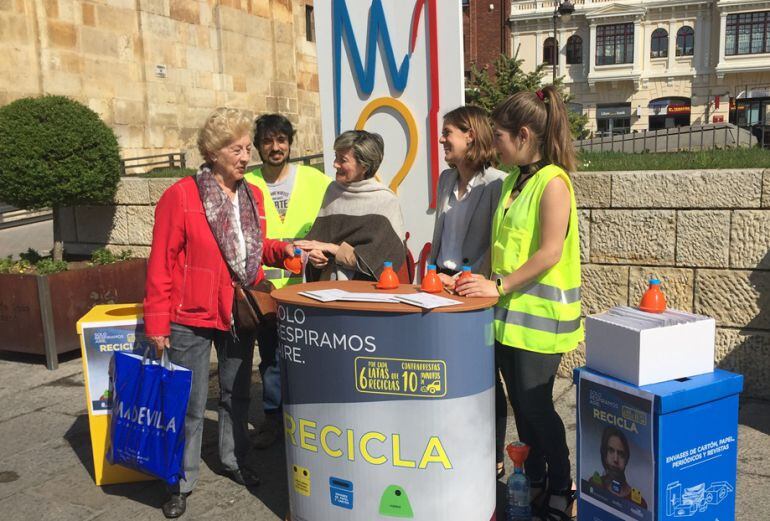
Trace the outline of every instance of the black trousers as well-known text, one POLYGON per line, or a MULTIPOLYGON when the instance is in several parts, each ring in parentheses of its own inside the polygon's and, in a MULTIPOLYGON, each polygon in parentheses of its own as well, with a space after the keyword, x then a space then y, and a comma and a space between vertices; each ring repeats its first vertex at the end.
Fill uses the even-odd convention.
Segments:
POLYGON ((504 380, 514 414, 519 440, 531 448, 525 464, 525 472, 532 483, 539 483, 548 478, 550 489, 556 491, 568 490, 571 486, 569 453, 564 425, 554 406, 552 394, 555 376, 561 359, 561 354, 542 354, 515 348, 495 342, 495 359, 497 368, 496 395, 497 436, 496 445, 498 462, 503 460, 503 449, 507 408, 500 377, 504 380))
POLYGON ((260 362, 258 366, 262 382, 262 393, 263 409, 265 414, 278 414, 282 412, 281 385, 280 370, 276 356, 279 343, 277 325, 273 323, 258 328, 256 335, 260 357, 260 362))

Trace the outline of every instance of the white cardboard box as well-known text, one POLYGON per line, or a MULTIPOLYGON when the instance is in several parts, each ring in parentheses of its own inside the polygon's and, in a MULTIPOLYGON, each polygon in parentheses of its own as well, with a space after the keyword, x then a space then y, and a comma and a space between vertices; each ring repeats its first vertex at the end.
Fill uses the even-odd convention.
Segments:
POLYGON ((712 372, 714 367, 715 320, 708 317, 670 309, 660 314, 646 313, 632 307, 614 307, 607 312, 586 317, 586 365, 590 368, 638 386, 645 385, 712 372))

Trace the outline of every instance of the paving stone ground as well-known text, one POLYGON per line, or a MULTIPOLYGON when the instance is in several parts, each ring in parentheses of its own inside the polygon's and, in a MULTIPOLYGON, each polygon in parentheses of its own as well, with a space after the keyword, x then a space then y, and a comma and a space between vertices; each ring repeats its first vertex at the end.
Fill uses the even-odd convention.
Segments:
MULTIPOLYGON (((159 508, 164 498, 164 487, 158 481, 100 487, 94 486, 92 458, 80 359, 71 357, 63 361, 57 371, 47 371, 40 360, 0 353, 0 519, 16 521, 84 521, 163 520, 159 508)), ((287 509, 288 497, 283 446, 279 444, 268 450, 253 452, 252 464, 263 479, 263 484, 256 489, 247 490, 218 475, 216 431, 216 379, 212 378, 204 432, 202 469, 199 483, 189 501, 185 520, 225 519, 229 521, 265 521, 282 520, 287 509)), ((749 521, 770 519, 770 402, 746 400, 742 402, 740 412, 736 519, 749 521)), ((568 379, 558 379, 554 395, 558 410, 565 421, 571 453, 575 455, 575 389, 568 379)), ((255 364, 251 419, 256 426, 261 422, 260 382, 255 364)), ((515 439, 515 428, 511 418, 508 433, 509 440, 515 439)), ((501 483, 498 487, 499 501, 505 493, 501 483)))

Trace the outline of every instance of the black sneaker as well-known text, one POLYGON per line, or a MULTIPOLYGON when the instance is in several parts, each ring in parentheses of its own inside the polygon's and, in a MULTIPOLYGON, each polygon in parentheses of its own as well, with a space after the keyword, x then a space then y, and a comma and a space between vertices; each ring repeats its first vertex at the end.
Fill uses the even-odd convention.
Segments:
POLYGON ((223 474, 235 482, 246 487, 254 487, 259 486, 261 482, 260 478, 253 473, 250 469, 244 467, 232 470, 228 469, 224 470, 223 474))
POLYGON ((173 493, 167 501, 162 506, 162 511, 165 517, 171 519, 177 518, 183 515, 186 510, 186 500, 189 493, 173 493))

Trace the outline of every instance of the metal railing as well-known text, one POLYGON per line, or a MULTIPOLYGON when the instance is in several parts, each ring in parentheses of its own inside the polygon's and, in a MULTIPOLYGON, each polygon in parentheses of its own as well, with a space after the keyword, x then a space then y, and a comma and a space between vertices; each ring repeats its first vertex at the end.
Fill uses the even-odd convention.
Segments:
MULTIPOLYGON (((304 166, 316 165, 323 162, 323 155, 324 154, 320 153, 315 154, 297 157, 295 158, 293 157, 289 159, 289 163, 294 163, 301 162, 304 166)), ((262 167, 262 163, 250 163, 247 167, 248 171, 249 170, 262 167)))
POLYGON ((770 149, 770 126, 760 125, 744 127, 726 123, 687 126, 658 130, 609 135, 598 135, 589 139, 574 141, 577 151, 637 153, 659 153, 731 148, 745 148, 759 145, 770 149))
POLYGON ((128 170, 134 170, 141 169, 144 173, 148 168, 152 169, 161 167, 174 168, 186 168, 186 154, 180 151, 171 153, 143 156, 139 157, 127 158, 121 160, 121 176, 130 175, 128 170))
MULTIPOLYGON (((121 176, 133 175, 128 170, 141 170, 141 173, 158 168, 187 168, 186 156, 185 152, 171 153, 121 159, 121 176)), ((315 165, 323 162, 323 153, 314 154, 290 158, 289 163, 295 163, 300 162, 304 165, 315 165)), ((251 170, 262 166, 261 162, 248 163, 247 169, 251 170)))
POLYGON ((23 210, 7 204, 0 202, 0 230, 17 227, 44 221, 51 220, 53 216, 51 209, 31 210, 23 210))

